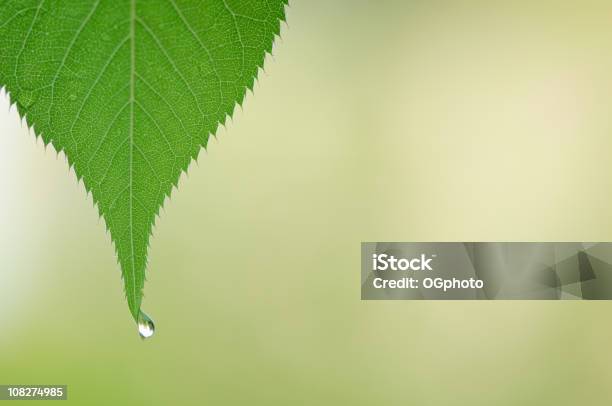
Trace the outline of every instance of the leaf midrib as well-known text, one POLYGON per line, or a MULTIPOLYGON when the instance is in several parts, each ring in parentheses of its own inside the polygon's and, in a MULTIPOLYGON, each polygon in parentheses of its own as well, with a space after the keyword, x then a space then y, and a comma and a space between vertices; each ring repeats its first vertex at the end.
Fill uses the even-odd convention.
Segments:
POLYGON ((135 37, 136 9, 136 0, 131 0, 130 7, 130 95, 129 101, 130 105, 129 152, 129 227, 130 243, 131 257, 133 301, 136 297, 136 283, 135 260, 134 250, 133 227, 133 150, 134 144, 133 140, 134 122, 135 94, 135 80, 136 48, 135 37))

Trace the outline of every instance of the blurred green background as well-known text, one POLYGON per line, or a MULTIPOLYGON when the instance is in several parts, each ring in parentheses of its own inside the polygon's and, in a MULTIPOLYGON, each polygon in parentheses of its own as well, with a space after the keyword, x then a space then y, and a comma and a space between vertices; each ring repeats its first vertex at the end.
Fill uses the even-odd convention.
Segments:
POLYGON ((608 302, 360 302, 360 241, 612 241, 612 161, 612 34, 610 1, 294 1, 288 8, 288 22, 252 95, 180 183, 158 220, 152 241, 143 308, 157 321, 155 337, 142 343, 128 311, 110 238, 91 201, 63 158, 29 135, 3 93, 0 105, 0 384, 69 384, 69 404, 226 405, 350 404, 355 405, 477 405, 608 404, 612 398, 612 304, 608 302))

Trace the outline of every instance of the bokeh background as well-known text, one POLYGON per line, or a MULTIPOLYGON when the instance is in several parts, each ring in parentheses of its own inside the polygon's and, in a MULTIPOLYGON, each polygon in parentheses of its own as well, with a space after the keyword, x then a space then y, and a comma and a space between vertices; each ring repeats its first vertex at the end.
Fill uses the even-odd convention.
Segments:
POLYGON ((144 309, 156 320, 157 332, 151 340, 140 341, 128 311, 110 238, 83 186, 68 169, 65 157, 47 149, 23 126, 4 93, 0 97, 0 384, 69 384, 69 404, 226 405, 350 404, 355 405, 543 405, 609 405, 612 398, 612 306, 611 302, 360 302, 360 241, 612 241, 612 26, 610 1, 433 1, 295 0, 288 10, 288 20, 253 94, 190 171, 163 209, 152 240, 144 309))

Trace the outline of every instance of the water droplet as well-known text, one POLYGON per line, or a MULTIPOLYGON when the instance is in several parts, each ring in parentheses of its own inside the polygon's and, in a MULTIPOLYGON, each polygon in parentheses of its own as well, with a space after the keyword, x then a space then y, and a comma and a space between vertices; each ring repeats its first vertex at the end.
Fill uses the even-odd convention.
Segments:
POLYGON ((145 313, 141 310, 139 313, 138 322, 138 331, 141 338, 144 339, 151 337, 155 331, 155 326, 153 320, 145 313))
POLYGON ((69 97, 68 97, 70 101, 75 101, 77 98, 76 94, 70 94, 69 97))
POLYGON ((18 97, 18 101, 21 106, 25 108, 27 108, 34 104, 35 100, 35 93, 30 90, 24 89, 19 92, 18 97))

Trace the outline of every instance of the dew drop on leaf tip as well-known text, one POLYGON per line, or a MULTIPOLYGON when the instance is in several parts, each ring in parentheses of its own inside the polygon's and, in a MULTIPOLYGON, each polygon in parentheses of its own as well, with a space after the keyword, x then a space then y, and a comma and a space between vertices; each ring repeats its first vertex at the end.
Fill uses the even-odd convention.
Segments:
POLYGON ((153 320, 145 313, 141 310, 139 313, 137 324, 138 326, 138 331, 141 338, 144 339, 151 337, 155 331, 155 326, 153 320))

